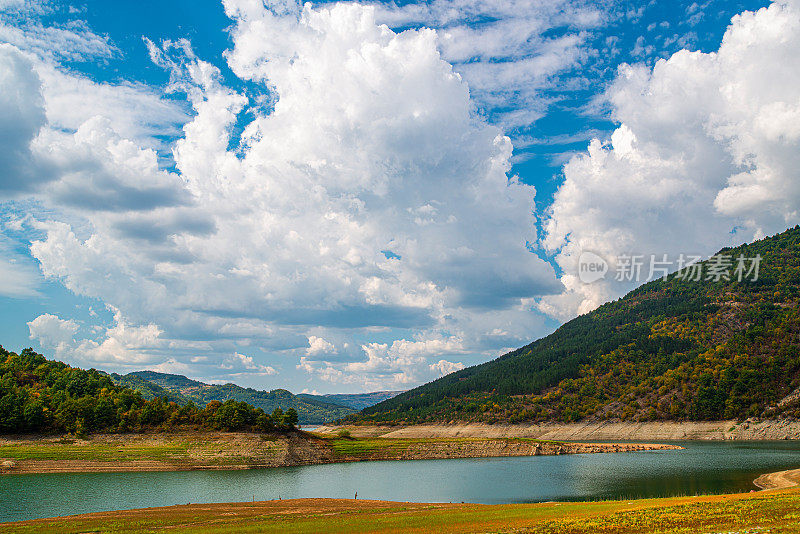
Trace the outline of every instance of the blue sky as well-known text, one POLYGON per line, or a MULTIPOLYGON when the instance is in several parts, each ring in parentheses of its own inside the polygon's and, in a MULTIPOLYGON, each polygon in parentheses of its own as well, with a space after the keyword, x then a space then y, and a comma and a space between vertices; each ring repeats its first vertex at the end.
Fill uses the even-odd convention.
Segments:
POLYGON ((611 281, 582 286, 573 274, 579 253, 589 250, 610 258, 624 253, 710 255, 720 247, 776 232, 798 222, 795 107, 795 2, 524 2, 489 0, 435 0, 423 3, 321 3, 302 6, 286 1, 227 0, 223 2, 26 2, 0 1, 0 134, 5 175, 1 180, 0 338, 7 349, 29 347, 77 365, 121 372, 148 368, 258 387, 327 392, 405 389, 527 343, 631 287, 611 281))

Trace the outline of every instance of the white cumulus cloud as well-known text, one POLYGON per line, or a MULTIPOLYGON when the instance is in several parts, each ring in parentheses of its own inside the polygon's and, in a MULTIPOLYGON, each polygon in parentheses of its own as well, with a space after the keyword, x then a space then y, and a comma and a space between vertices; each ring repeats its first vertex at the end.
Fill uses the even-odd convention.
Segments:
POLYGON ((44 106, 50 121, 31 143, 31 154, 53 171, 51 181, 37 189, 36 196, 49 210, 27 225, 40 235, 30 247, 44 274, 77 294, 101 300, 118 312, 116 327, 106 328, 105 338, 77 340, 70 350, 85 350, 84 358, 121 365, 125 359, 153 366, 170 358, 183 365, 203 351, 207 372, 273 374, 274 368, 230 356, 250 349, 292 359, 316 376, 320 368, 340 381, 360 380, 364 387, 420 381, 463 366, 451 356, 495 356, 500 349, 529 339, 528 327, 543 328, 525 300, 560 291, 552 267, 527 249, 535 241, 534 190, 509 174, 512 146, 507 136, 476 114, 467 83, 440 54, 437 32, 426 29, 395 32, 376 22, 374 8, 355 4, 273 8, 230 1, 224 4, 235 23, 227 62, 236 75, 273 96, 258 102, 224 85, 218 68, 195 56, 188 42, 146 43, 154 61, 172 72, 170 90, 185 93, 194 113, 173 149, 174 170, 164 171, 151 144, 138 142, 142 130, 118 122, 101 106, 97 116, 67 121, 49 110, 54 97, 44 90, 44 106), (122 326, 143 335, 139 341, 123 339, 122 326))
POLYGON ((658 61, 652 69, 639 65, 623 65, 616 80, 607 93, 616 120, 621 123, 607 144, 593 139, 587 153, 576 156, 564 167, 564 179, 549 210, 542 244, 552 252, 564 272, 565 294, 543 299, 540 308, 563 319, 590 310, 629 288, 613 282, 582 284, 577 277, 577 262, 581 253, 589 250, 612 261, 621 254, 669 254, 673 259, 681 253, 707 255, 726 245, 737 244, 781 230, 800 221, 800 131, 797 120, 800 107, 800 69, 796 68, 800 44, 800 9, 796 2, 775 2, 768 7, 734 16, 716 53, 680 51, 667 59, 658 61))
POLYGON ((157 364, 161 359, 159 352, 167 347, 164 341, 159 339, 160 331, 156 325, 135 326, 127 323, 118 311, 116 311, 113 326, 98 329, 104 333, 100 341, 90 338, 78 338, 80 326, 75 320, 64 319, 52 314, 43 314, 28 322, 30 337, 38 342, 57 358, 78 365, 94 367, 99 365, 116 370, 129 370, 133 367, 138 369, 145 365, 157 364))

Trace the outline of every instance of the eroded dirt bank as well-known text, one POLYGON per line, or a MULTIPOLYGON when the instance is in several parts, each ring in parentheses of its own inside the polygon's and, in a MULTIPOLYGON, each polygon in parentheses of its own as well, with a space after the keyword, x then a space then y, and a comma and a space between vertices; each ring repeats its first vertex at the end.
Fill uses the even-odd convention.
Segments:
POLYGON ((345 461, 377 460, 441 459, 464 458, 554 455, 590 453, 633 452, 652 450, 673 450, 682 448, 674 445, 633 443, 568 443, 532 440, 523 438, 438 438, 408 441, 401 438, 378 438, 386 441, 388 446, 379 448, 357 455, 345 456, 345 461))
MULTIPOLYGON (((468 423, 434 424, 407 426, 346 426, 353 436, 405 438, 460 437, 491 438, 506 438, 515 437, 545 440, 631 440, 635 441, 688 440, 771 440, 800 439, 800 422, 790 421, 765 421, 651 422, 600 422, 565 424, 519 424, 515 425, 468 423)), ((317 430, 323 433, 336 433, 341 427, 323 427, 317 430)))
POLYGON ((246 469, 374 460, 405 460, 550 455, 584 453, 631 452, 647 450, 681 448, 672 445, 629 443, 624 444, 580 443, 564 443, 517 438, 356 438, 330 436, 323 438, 304 432, 294 432, 287 435, 266 435, 251 433, 186 433, 110 435, 96 435, 84 440, 56 438, 0 439, 0 471, 7 474, 20 473, 142 471, 160 471, 208 469, 246 469))
POLYGON ((60 438, 0 438, 0 472, 5 473, 95 472, 134 471, 162 471, 208 469, 241 469, 275 467, 326 463, 336 460, 326 440, 298 432, 272 435, 243 432, 174 432, 141 434, 96 434, 84 439, 60 438))

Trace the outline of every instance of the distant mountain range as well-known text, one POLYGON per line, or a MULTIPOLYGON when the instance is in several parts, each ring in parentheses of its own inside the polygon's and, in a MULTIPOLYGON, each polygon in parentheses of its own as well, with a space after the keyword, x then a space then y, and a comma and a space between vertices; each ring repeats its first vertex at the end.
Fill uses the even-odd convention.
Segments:
POLYGON ((359 394, 340 394, 318 395, 305 394, 295 395, 284 389, 278 389, 267 391, 245 388, 232 383, 220 385, 209 384, 190 379, 182 375, 163 373, 152 371, 138 371, 123 375, 113 373, 109 375, 116 384, 123 385, 140 392, 144 398, 165 397, 181 405, 193 402, 201 407, 213 400, 224 401, 230 399, 246 402, 269 413, 279 406, 284 411, 293 407, 298 413, 300 424, 321 424, 333 421, 401 393, 397 391, 387 391, 359 394))
POLYGON ((317 399, 348 407, 358 411, 365 408, 394 397, 404 392, 404 390, 396 391, 380 391, 368 393, 356 394, 328 394, 320 395, 300 394, 296 396, 299 398, 317 399))
POLYGON ((550 335, 492 361, 464 369, 370 407, 350 417, 353 421, 414 423, 456 421, 487 422, 705 420, 786 417, 800 418, 800 226, 774 236, 735 248, 725 248, 709 260, 639 287, 622 298, 568 322, 550 335), (737 272, 741 261, 749 273, 737 272), (757 263, 757 276, 751 271, 757 263))

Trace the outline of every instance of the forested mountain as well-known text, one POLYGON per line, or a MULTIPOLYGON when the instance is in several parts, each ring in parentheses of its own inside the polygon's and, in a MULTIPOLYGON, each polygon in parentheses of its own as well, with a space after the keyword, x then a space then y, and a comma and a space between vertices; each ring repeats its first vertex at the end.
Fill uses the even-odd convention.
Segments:
MULTIPOLYGON (((186 405, 189 401, 187 398, 180 394, 165 388, 155 383, 149 381, 133 373, 124 376, 114 373, 108 375, 112 380, 116 384, 130 388, 140 393, 143 399, 148 400, 156 398, 168 399, 168 401, 175 402, 180 405, 186 405)), ((106 374, 101 371, 100 374, 106 374)))
POLYGON ((403 393, 403 389, 399 391, 380 391, 365 393, 341 394, 325 394, 321 395, 301 394, 296 395, 301 399, 318 400, 343 406, 358 410, 368 407, 403 393))
POLYGON ((263 431, 292 428, 298 421, 297 413, 290 408, 285 411, 278 409, 269 414, 245 402, 230 400, 225 402, 213 401, 199 407, 191 401, 182 405, 157 397, 146 401, 139 392, 122 385, 115 384, 109 376, 94 369, 86 370, 71 367, 64 363, 50 360, 30 349, 26 349, 17 354, 0 348, 0 433, 47 432, 69 432, 78 435, 94 431, 117 432, 133 432, 149 429, 166 429, 189 426, 214 430, 256 430, 263 431))
POLYGON ((169 390, 178 392, 184 390, 190 391, 198 389, 208 385, 208 384, 185 377, 187 376, 144 370, 146 371, 138 371, 127 374, 126 377, 135 377, 152 383, 169 390))
POLYGON ((725 249, 693 269, 701 271, 700 280, 689 268, 644 285, 621 298, 569 322, 550 335, 493 361, 461 370, 366 409, 350 420, 368 422, 407 422, 412 423, 454 420, 496 422, 606 420, 711 420, 756 417, 800 417, 800 261, 800 226, 781 234, 732 249, 725 249), (758 277, 737 275, 738 259, 760 257, 758 277), (724 263, 730 266, 725 277, 707 277, 724 263))
POLYGON ((293 409, 298 413, 300 424, 321 424, 352 414, 355 410, 343 405, 327 401, 317 396, 306 395, 297 396, 284 389, 265 391, 242 387, 231 383, 220 385, 213 385, 190 379, 184 376, 150 371, 137 371, 125 375, 113 374, 109 375, 115 382, 132 388, 142 393, 143 397, 166 396, 179 404, 185 404, 191 401, 202 406, 211 401, 225 401, 230 399, 244 402, 270 413, 277 408, 284 410, 293 409))

